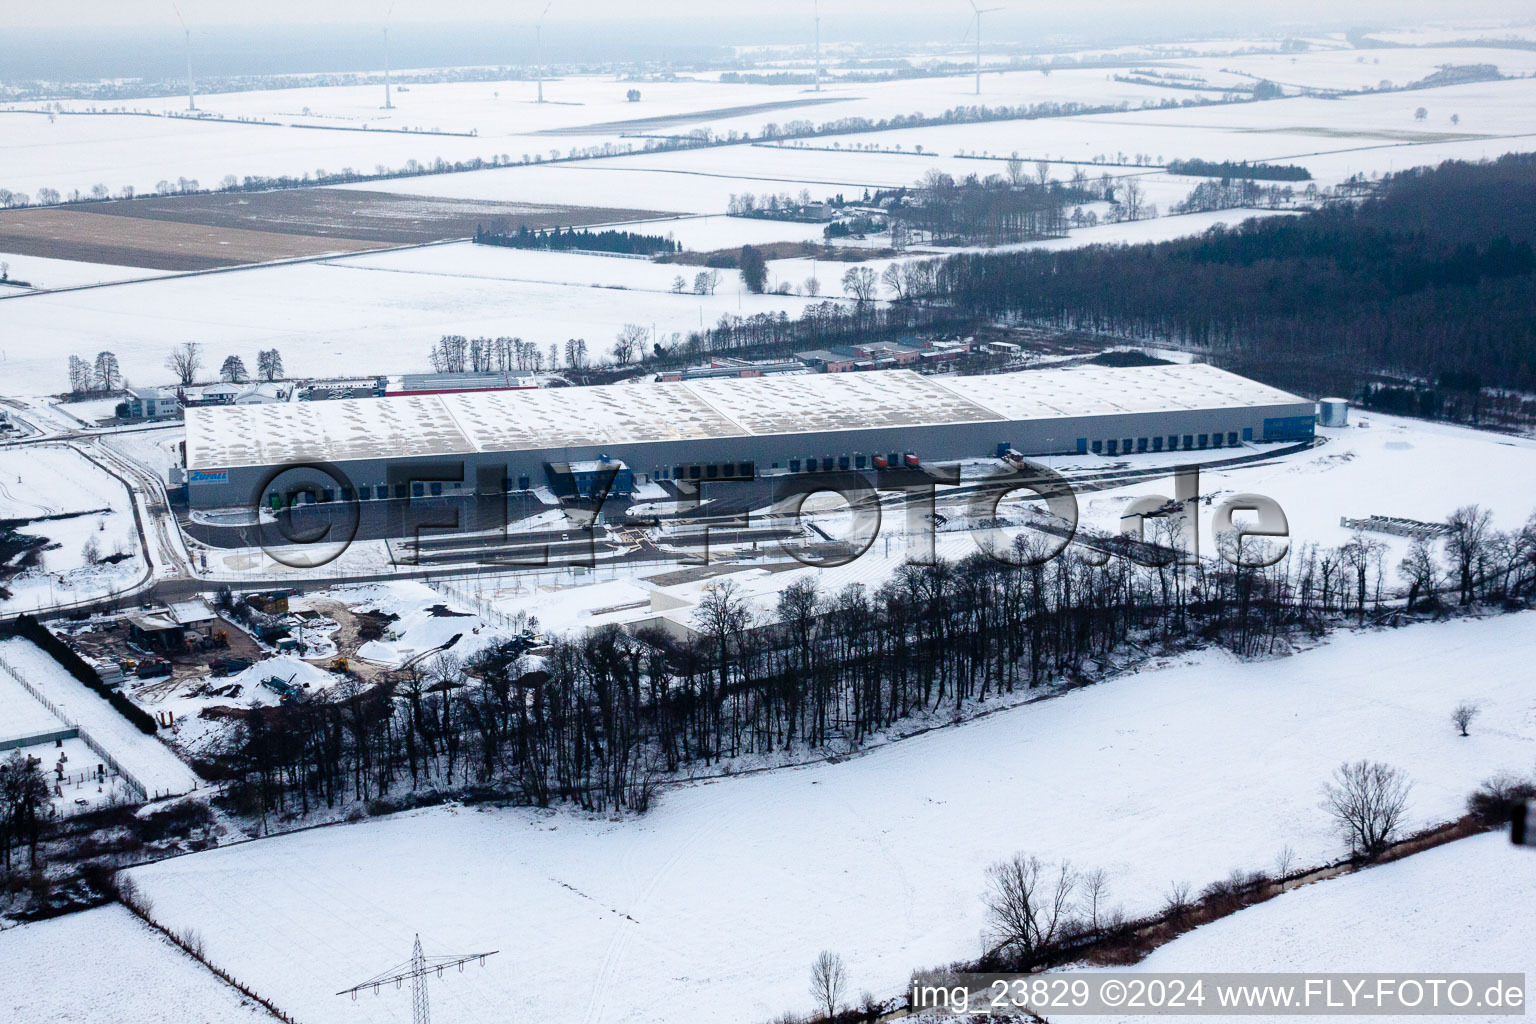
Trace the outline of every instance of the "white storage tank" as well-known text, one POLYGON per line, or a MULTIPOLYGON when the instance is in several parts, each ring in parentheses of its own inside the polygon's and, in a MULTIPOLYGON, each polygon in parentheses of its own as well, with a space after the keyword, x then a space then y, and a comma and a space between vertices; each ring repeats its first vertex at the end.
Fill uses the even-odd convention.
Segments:
POLYGON ((1346 399, 1338 398, 1322 398, 1320 402, 1319 422, 1322 427, 1344 427, 1348 425, 1348 414, 1349 404, 1346 399))

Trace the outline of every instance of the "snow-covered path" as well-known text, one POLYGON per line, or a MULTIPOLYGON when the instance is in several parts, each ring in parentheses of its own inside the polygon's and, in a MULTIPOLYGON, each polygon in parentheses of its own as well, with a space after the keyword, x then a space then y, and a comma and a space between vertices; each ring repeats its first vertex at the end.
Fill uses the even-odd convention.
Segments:
POLYGON ((69 722, 78 726, 111 754, 128 773, 145 788, 150 797, 182 794, 198 788, 200 781, 194 772, 157 738, 142 733, 105 700, 85 687, 44 651, 27 640, 15 639, 0 642, 0 655, 23 678, 52 703, 69 722))
POLYGON ((1414 778, 1410 825, 1456 816, 1477 782, 1498 770, 1528 771, 1536 754, 1536 702, 1527 673, 1536 655, 1536 616, 1525 614, 1338 637, 1325 646, 1278 662, 1240 663, 1218 652, 922 736, 847 761, 732 779, 671 792, 640 820, 587 819, 565 812, 439 808, 212 851, 134 870, 165 924, 202 930, 210 956, 310 1023, 409 1020, 410 1001, 391 991, 355 1004, 331 994, 405 958, 418 931, 430 955, 500 948, 502 954, 433 985, 433 1017, 443 1022, 499 1019, 610 1022, 765 1021, 789 1009, 807 1011, 806 976, 817 950, 838 950, 849 964, 851 989, 893 994, 911 971, 978 952, 984 868, 1017 850, 1109 870, 1115 900, 1135 912, 1160 904, 1171 880, 1203 885, 1236 869, 1266 869, 1287 843, 1305 864, 1341 853, 1319 804, 1321 782, 1344 759, 1375 758, 1400 766, 1414 778), (1469 738, 1456 736, 1448 712, 1461 699, 1477 699, 1484 709, 1469 738))

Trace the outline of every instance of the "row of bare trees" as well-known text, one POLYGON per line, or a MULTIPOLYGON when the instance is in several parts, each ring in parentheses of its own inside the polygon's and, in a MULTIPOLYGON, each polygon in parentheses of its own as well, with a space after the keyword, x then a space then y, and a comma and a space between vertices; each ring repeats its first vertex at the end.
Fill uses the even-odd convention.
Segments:
MULTIPOLYGON (((513 647, 494 648, 465 665, 448 655, 373 690, 354 686, 332 698, 251 712, 215 769, 236 781, 253 808, 297 810, 450 786, 487 785, 540 805, 567 799, 592 810, 644 809, 659 778, 679 769, 705 770, 734 758, 858 747, 905 718, 962 715, 967 706, 1059 680, 1087 677, 1129 643, 1153 646, 1216 642, 1246 656, 1277 651, 1290 633, 1320 634, 1345 617, 1363 620, 1415 585, 1416 556, 1393 570, 1382 546, 1360 535, 1338 548, 1303 547, 1268 568, 1129 557, 1112 542, 1070 548, 1051 561, 1032 561, 1039 550, 1022 537, 1010 561, 977 554, 957 562, 909 563, 873 591, 857 584, 826 594, 807 578, 784 587, 771 614, 759 611, 729 580, 714 586, 697 608, 690 639, 609 627, 554 640, 549 655, 535 667, 513 647)), ((1488 528, 1481 510, 1464 509, 1453 518, 1466 524, 1428 554, 1435 569, 1427 591, 1420 580, 1415 603, 1527 600, 1536 592, 1536 520, 1503 535, 1488 528)))
MULTIPOLYGON (((68 356, 69 392, 75 396, 116 393, 129 384, 121 371, 117 356, 111 351, 101 351, 92 362, 76 355, 68 356)), ((176 377, 180 385, 187 386, 194 383, 203 367, 203 346, 197 342, 184 342, 172 350, 164 364, 176 377)), ((270 382, 284 377, 284 368, 280 350, 273 348, 258 351, 256 365, 258 378, 270 382)), ((220 365, 219 378, 232 383, 244 383, 251 379, 244 360, 238 355, 231 354, 220 365)))
MULTIPOLYGON (((445 335, 431 346, 427 359, 435 373, 489 373, 518 371, 539 372, 558 369, 562 364, 562 347, 552 342, 545 348, 538 343, 508 336, 468 338, 460 335, 445 335)), ((576 368, 586 364, 589 358, 585 339, 568 339, 564 345, 564 364, 576 368)))

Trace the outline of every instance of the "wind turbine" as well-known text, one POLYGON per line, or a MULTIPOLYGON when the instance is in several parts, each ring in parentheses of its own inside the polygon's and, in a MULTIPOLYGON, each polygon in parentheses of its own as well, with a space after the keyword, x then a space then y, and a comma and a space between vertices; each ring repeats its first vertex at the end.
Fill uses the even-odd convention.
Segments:
POLYGON ((813 5, 815 28, 815 58, 814 91, 820 92, 821 87, 821 62, 819 28, 820 30, 819 0, 814 0, 813 5))
POLYGON ((382 109, 394 109, 391 99, 390 82, 389 36, 389 22, 394 6, 391 2, 387 11, 383 31, 384 59, 384 70, 385 102, 382 109))
POLYGON ((982 14, 989 13, 1001 10, 1003 7, 979 8, 974 0, 969 0, 975 16, 976 54, 976 64, 975 91, 976 95, 980 96, 981 72, 981 34, 982 14))
POLYGON ((553 0, 549 0, 536 23, 536 61, 537 83, 537 103, 543 103, 544 99, 542 89, 544 70, 542 62, 542 43, 541 39, 542 23, 551 8, 553 0))
POLYGON ((188 110, 196 111, 191 52, 190 45, 190 32, 176 5, 173 0, 172 6, 178 20, 184 31, 186 57, 188 100, 188 110))

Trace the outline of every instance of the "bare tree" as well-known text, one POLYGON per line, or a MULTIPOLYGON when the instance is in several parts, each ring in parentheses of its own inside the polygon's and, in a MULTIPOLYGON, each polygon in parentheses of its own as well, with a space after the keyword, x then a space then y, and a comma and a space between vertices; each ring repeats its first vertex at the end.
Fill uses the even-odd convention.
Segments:
POLYGON ((1010 185, 1016 187, 1022 185, 1025 180, 1024 160, 1015 152, 1005 161, 1005 167, 1010 185))
POLYGON ((97 354, 94 364, 94 380, 97 390, 104 392, 113 392, 118 390, 123 384, 122 378, 117 357, 112 351, 102 351, 97 354))
POLYGON ((48 783, 38 759, 24 756, 19 750, 11 753, 8 759, 0 763, 0 868, 0 875, 9 875, 13 845, 25 840, 29 847, 29 866, 35 870, 38 866, 37 852, 44 819, 48 811, 50 796, 48 783))
POLYGON ((177 376, 181 384, 186 385, 193 383, 201 366, 201 347, 199 343, 190 341, 177 346, 166 359, 165 366, 177 376))
POLYGON ((1123 207, 1126 220, 1135 221, 1141 219, 1143 211, 1144 194, 1141 184, 1133 177, 1128 177, 1124 179, 1122 191, 1123 199, 1123 207))
POLYGON ((911 260, 901 264, 906 298, 910 300, 916 300, 933 293, 937 269, 936 262, 929 260, 911 260))
POLYGON ((1275 863, 1277 880, 1280 890, 1284 892, 1288 877, 1295 868, 1296 855, 1294 849, 1286 843, 1277 854, 1275 863))
POLYGON ((1475 597, 1476 587, 1476 568, 1484 556, 1489 542, 1491 514, 1475 504, 1456 509, 1446 520, 1448 531, 1445 536, 1446 553, 1453 564, 1461 605, 1470 604, 1475 597))
POLYGON ((1472 721, 1480 714, 1481 708, 1477 703, 1464 701, 1455 705, 1450 718, 1462 737, 1469 736, 1468 728, 1472 721))
POLYGON ((71 393, 78 395, 88 392, 92 389, 93 375, 91 365, 84 359, 76 355, 71 355, 68 359, 68 370, 71 393))
POLYGON ((617 335, 613 349, 616 363, 621 367, 627 366, 638 353, 643 359, 645 349, 644 343, 650 332, 644 325, 631 323, 624 326, 617 335))
POLYGON ((845 293, 856 300, 861 306, 874 298, 876 286, 876 273, 869 267, 852 267, 843 275, 842 282, 845 293))
POLYGON ((274 349, 261 350, 258 354, 257 362, 258 372, 262 379, 269 382, 276 380, 284 375, 283 363, 279 350, 274 349))
POLYGON ((1069 919, 1071 900, 1078 879, 1069 862, 1063 861, 1051 872, 1038 857, 1015 854, 1011 859, 993 864, 987 871, 987 907, 989 923, 999 947, 1011 949, 1028 961, 1050 947, 1060 936, 1069 919))
POLYGON ((1080 901, 1080 911, 1095 934, 1100 930, 1110 889, 1107 871, 1101 867, 1083 874, 1081 881, 1082 895, 1080 901))
POLYGON ((1363 622, 1365 614, 1371 574, 1373 569, 1378 569, 1386 548, 1382 542, 1366 536, 1363 532, 1357 529, 1353 533, 1350 541, 1339 549, 1344 562, 1355 572, 1357 617, 1363 622))
POLYGON ((1435 583, 1439 570, 1429 544, 1423 538, 1415 541, 1408 554, 1398 565, 1398 575, 1410 586, 1405 607, 1411 610, 1417 605, 1420 598, 1433 594, 1435 583))
POLYGON ((806 295, 813 297, 819 296, 821 289, 821 285, 818 279, 814 275, 806 278, 803 284, 803 288, 806 295))
POLYGON ((1323 806, 1333 818, 1337 827, 1350 846, 1352 854, 1370 858, 1378 855, 1394 842, 1405 816, 1411 783, 1401 770, 1382 763, 1362 761, 1341 764, 1335 771, 1332 782, 1325 784, 1323 806))
POLYGON ((829 1019, 835 1016, 846 984, 846 970, 842 959, 838 954, 823 950, 813 963, 811 973, 810 993, 817 1003, 818 1009, 823 1010, 829 1019))
POLYGON ((1172 882, 1165 898, 1165 912, 1170 919, 1176 922, 1181 922, 1188 914, 1192 906, 1190 897, 1191 887, 1189 882, 1172 882))
POLYGON ((902 273, 902 268, 900 264, 892 262, 885 269, 881 276, 881 281, 892 293, 894 299, 898 301, 904 300, 909 297, 906 292, 906 279, 902 273))

